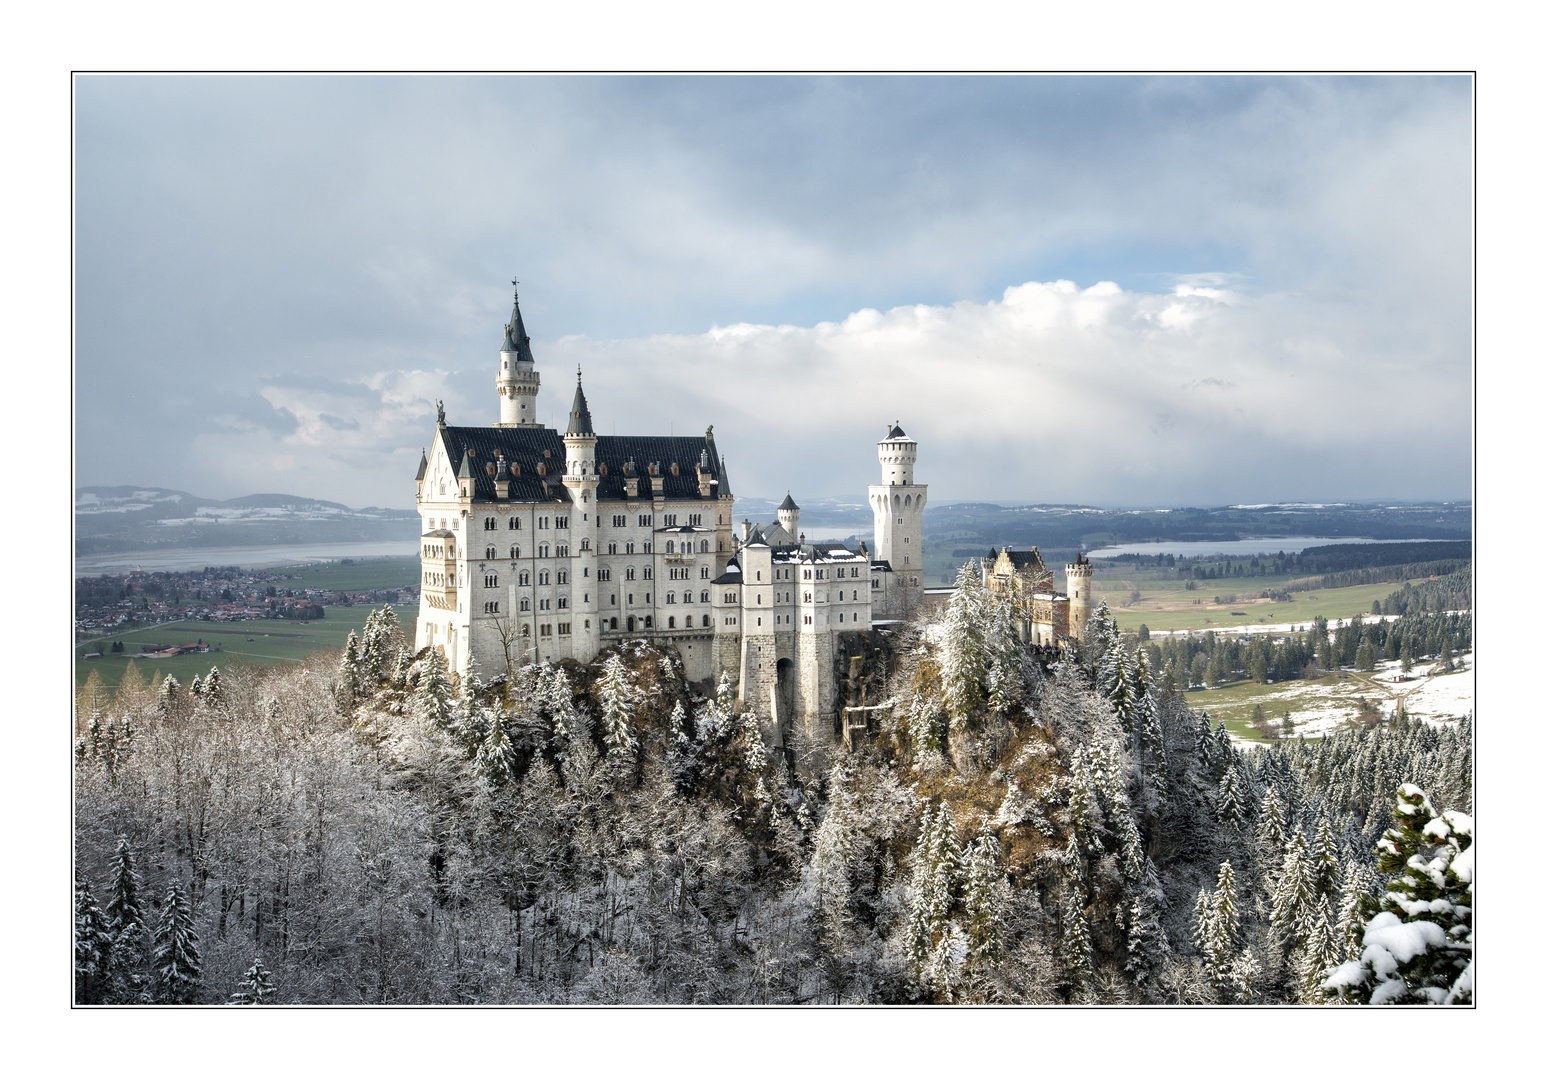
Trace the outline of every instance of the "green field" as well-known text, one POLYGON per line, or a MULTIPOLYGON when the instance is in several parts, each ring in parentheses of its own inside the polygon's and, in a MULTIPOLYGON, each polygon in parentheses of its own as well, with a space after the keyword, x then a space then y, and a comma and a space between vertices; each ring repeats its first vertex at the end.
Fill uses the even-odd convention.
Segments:
MULTIPOLYGON (((295 662, 318 650, 343 647, 350 631, 360 632, 373 607, 364 604, 351 607, 328 607, 325 619, 303 622, 287 620, 257 620, 234 623, 190 621, 149 625, 140 629, 124 628, 108 638, 75 646, 75 685, 83 686, 90 672, 96 671, 105 687, 116 688, 131 659, 142 678, 149 681, 155 672, 176 677, 181 683, 207 673, 212 666, 243 662, 270 665, 295 662), (161 659, 139 659, 128 656, 144 645, 177 645, 201 640, 212 646, 211 651, 161 659), (116 654, 106 651, 113 640, 125 642, 125 654, 116 654), (83 660, 84 653, 102 651, 101 659, 83 660)), ((411 636, 418 609, 416 605, 393 608, 411 636)))
POLYGON ((357 561, 354 565, 342 565, 335 561, 306 566, 278 568, 276 572, 301 575, 301 580, 285 586, 291 588, 312 588, 353 592, 377 589, 401 588, 419 583, 420 564, 417 558, 375 559, 357 561))
POLYGON ((1122 630, 1136 630, 1141 623, 1153 630, 1197 630, 1261 623, 1289 623, 1308 624, 1319 615, 1333 622, 1360 614, 1369 615, 1372 602, 1383 601, 1402 586, 1401 581, 1293 593, 1291 602, 1245 599, 1249 592, 1278 586, 1282 579, 1250 578, 1200 582, 1197 591, 1181 590, 1179 582, 1145 583, 1098 576, 1092 589, 1098 603, 1104 598, 1122 630), (1234 603, 1213 604, 1214 596, 1235 592, 1239 598, 1234 603), (1140 591, 1140 602, 1130 603, 1131 592, 1140 591), (1230 614, 1239 611, 1248 613, 1244 616, 1230 614))

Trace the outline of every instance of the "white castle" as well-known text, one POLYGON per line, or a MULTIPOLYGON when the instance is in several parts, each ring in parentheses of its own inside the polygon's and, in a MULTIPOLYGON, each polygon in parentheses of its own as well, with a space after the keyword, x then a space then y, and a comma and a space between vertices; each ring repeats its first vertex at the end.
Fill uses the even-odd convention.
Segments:
POLYGON ((499 422, 489 427, 450 427, 441 409, 432 447, 418 467, 416 503, 422 520, 422 597, 416 643, 442 649, 451 670, 487 678, 514 665, 570 659, 588 663, 607 646, 640 636, 678 651, 689 680, 717 681, 724 673, 736 688, 738 705, 778 725, 796 717, 831 720, 836 714, 844 635, 868 633, 876 622, 908 618, 922 606, 922 517, 928 486, 913 482, 918 444, 893 423, 878 446, 882 482, 870 487, 875 550, 829 543, 807 544, 799 529, 799 508, 788 495, 772 523, 734 528, 732 488, 711 427, 701 437, 609 436, 596 434, 579 377, 565 434, 537 423, 536 400, 540 383, 516 296, 501 348, 496 384, 500 399, 499 422))

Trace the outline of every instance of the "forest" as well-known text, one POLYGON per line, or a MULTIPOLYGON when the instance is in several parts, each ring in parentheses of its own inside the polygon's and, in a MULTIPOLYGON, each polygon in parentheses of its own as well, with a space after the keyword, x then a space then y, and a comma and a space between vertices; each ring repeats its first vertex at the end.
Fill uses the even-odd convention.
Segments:
POLYGON ((362 636, 293 668, 215 670, 186 686, 126 679, 112 695, 93 688, 79 699, 75 748, 75 993, 78 1004, 729 1003, 1291 1004, 1472 1002, 1472 743, 1470 723, 1430 726, 1396 716, 1320 739, 1246 749, 1169 687, 1146 649, 1099 608, 1075 656, 1047 666, 1018 644, 1009 613, 966 574, 938 624, 877 635, 865 652, 868 678, 887 705, 850 746, 798 721, 783 737, 735 706, 731 687, 688 684, 677 656, 640 639, 605 651, 594 663, 525 667, 486 683, 449 677, 438 651, 412 651, 390 607, 373 613, 362 636))

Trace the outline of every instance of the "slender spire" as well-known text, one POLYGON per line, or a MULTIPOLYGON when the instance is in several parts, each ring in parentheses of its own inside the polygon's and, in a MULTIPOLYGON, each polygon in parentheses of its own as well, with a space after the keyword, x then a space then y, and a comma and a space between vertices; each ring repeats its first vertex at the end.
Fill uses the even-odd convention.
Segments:
MULTIPOLYGON (((505 326, 505 333, 501 348, 501 352, 514 353, 518 362, 534 363, 530 348, 530 339, 526 334, 519 306, 519 295, 517 290, 514 294, 511 319, 505 326)), ((512 279, 513 290, 518 284, 517 279, 512 279)))
POLYGON ((567 431, 567 435, 591 435, 595 434, 587 403, 584 395, 580 369, 577 364, 577 386, 570 414, 569 426, 567 431))

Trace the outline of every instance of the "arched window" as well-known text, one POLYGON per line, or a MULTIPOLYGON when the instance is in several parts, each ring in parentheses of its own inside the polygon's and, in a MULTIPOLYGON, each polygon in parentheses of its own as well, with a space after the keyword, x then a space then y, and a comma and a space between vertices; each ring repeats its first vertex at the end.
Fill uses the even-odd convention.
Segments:
POLYGON ((699 548, 700 553, 707 553, 709 549, 707 539, 705 539, 700 541, 699 548))
POLYGON ((644 628, 648 629, 652 628, 652 616, 644 616, 644 628))
POLYGON ((512 545, 510 549, 510 559, 518 559, 520 556, 520 551, 519 546, 512 545))
POLYGON ((636 579, 636 568, 631 566, 625 569, 625 579, 631 581, 636 579))
POLYGON ((666 553, 670 554, 674 553, 674 541, 668 540, 666 544, 666 553))
POLYGON ((673 616, 668 618, 668 629, 675 629, 675 617, 673 616))
POLYGON ((486 558, 491 560, 497 558, 497 551, 495 547, 491 545, 486 548, 486 558))
POLYGON ((702 590, 700 596, 700 603, 710 603, 709 590, 702 590))
POLYGON ((675 604, 675 592, 668 592, 666 595, 666 604, 675 604))
POLYGON ((899 495, 894 494, 893 499, 893 503, 894 507, 901 506, 901 499, 899 495))
POLYGON ((688 615, 685 619, 685 628, 693 628, 693 615, 688 615))

